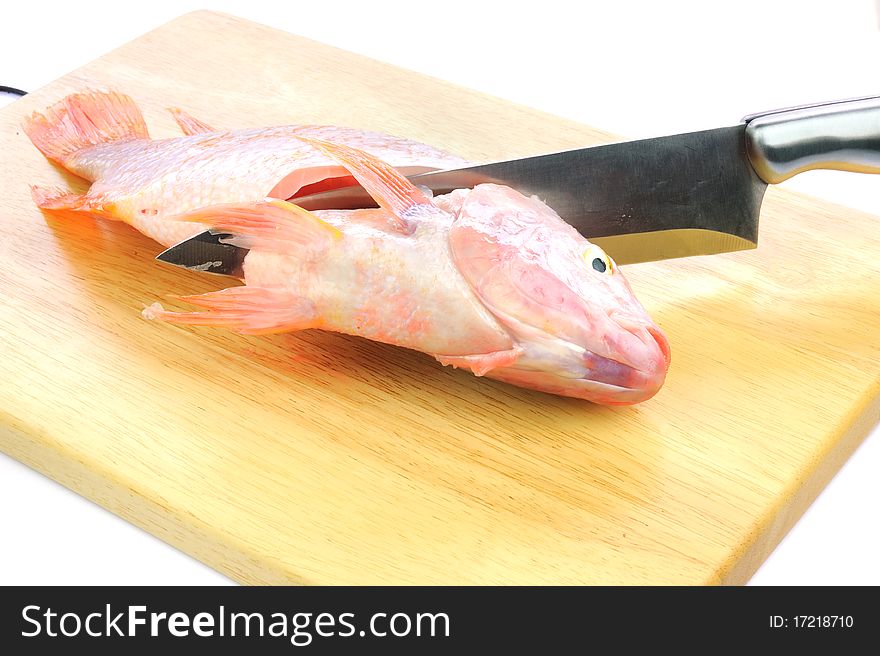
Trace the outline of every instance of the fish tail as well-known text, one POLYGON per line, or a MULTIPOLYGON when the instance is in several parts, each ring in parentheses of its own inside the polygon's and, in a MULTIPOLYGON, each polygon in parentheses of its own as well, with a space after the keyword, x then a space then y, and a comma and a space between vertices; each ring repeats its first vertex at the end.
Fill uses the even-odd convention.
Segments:
POLYGON ((89 91, 69 95, 50 107, 43 113, 36 112, 24 120, 23 129, 35 146, 48 158, 76 171, 68 165, 77 152, 100 144, 123 140, 150 138, 141 111, 129 96, 117 92, 89 91))
POLYGON ((202 312, 178 312, 166 310, 157 302, 143 309, 142 316, 147 319, 156 319, 177 324, 225 327, 244 334, 260 334, 284 332, 320 327, 314 303, 308 299, 282 289, 262 287, 239 286, 205 294, 177 297, 182 301, 207 310, 202 312))

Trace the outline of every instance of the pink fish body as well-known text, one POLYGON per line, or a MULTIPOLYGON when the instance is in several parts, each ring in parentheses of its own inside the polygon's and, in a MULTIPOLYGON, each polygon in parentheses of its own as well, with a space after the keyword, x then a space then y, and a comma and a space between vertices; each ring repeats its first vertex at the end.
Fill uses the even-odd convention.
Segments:
POLYGON ((85 195, 35 189, 34 198, 42 208, 74 210, 123 220, 167 246, 210 227, 234 234, 232 242, 251 249, 244 262, 245 285, 182 299, 202 311, 172 312, 155 303, 144 311, 144 316, 182 324, 224 326, 247 334, 316 328, 352 334, 429 353, 442 363, 524 387, 609 404, 631 404, 651 398, 663 384, 669 364, 669 342, 635 297, 615 263, 541 202, 503 186, 483 185, 431 199, 405 179, 403 172, 458 166, 464 161, 418 142, 341 128, 290 127, 218 132, 179 112, 178 121, 190 136, 151 141, 134 102, 122 95, 90 93, 69 97, 25 125, 29 136, 46 155, 94 182, 85 195), (353 177, 376 199, 379 209, 308 211, 290 202, 307 187, 323 184, 345 184, 353 177))
POLYGON ((25 122, 24 129, 32 141, 46 156, 94 184, 82 195, 60 190, 33 189, 34 200, 43 209, 73 211, 124 221, 167 247, 194 235, 194 225, 177 219, 181 214, 212 204, 246 202, 270 197, 289 199, 311 185, 343 186, 351 183, 348 173, 327 155, 295 136, 330 140, 364 150, 409 173, 459 166, 466 161, 425 144, 380 133, 335 126, 287 126, 218 131, 176 109, 172 111, 186 136, 157 140, 150 139, 141 112, 130 97, 114 92, 89 92, 70 95, 48 109, 45 114, 36 113, 25 122))
POLYGON ((232 241, 251 249, 244 262, 245 286, 181 299, 206 310, 199 312, 169 312, 157 304, 145 310, 146 317, 186 324, 225 326, 247 334, 313 328, 342 332, 427 352, 443 363, 524 387, 609 404, 631 404, 651 398, 663 384, 669 364, 669 343, 638 301, 614 262, 540 201, 503 186, 486 184, 431 199, 394 169, 363 151, 319 140, 309 140, 343 164, 374 197, 381 209, 307 211, 291 203, 270 199, 246 206, 219 206, 202 209, 184 218, 238 235, 232 241))

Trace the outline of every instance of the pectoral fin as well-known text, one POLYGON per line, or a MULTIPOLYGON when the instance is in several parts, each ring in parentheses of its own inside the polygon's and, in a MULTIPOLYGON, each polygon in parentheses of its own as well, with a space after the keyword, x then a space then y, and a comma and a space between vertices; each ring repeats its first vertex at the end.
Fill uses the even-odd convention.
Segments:
POLYGON ((403 234, 412 234, 420 210, 427 208, 437 210, 428 197, 397 170, 378 158, 364 151, 341 144, 317 139, 298 136, 298 138, 310 144, 344 166, 377 203, 381 207, 389 211, 389 223, 394 230, 403 234))
POLYGON ((267 199, 259 202, 240 204, 226 204, 204 207, 185 214, 174 216, 175 220, 186 221, 204 224, 213 229, 232 232, 236 237, 225 242, 246 248, 260 247, 269 250, 286 250, 293 246, 306 248, 315 251, 321 251, 334 240, 342 238, 342 234, 337 228, 323 221, 316 215, 292 203, 276 199, 267 199))

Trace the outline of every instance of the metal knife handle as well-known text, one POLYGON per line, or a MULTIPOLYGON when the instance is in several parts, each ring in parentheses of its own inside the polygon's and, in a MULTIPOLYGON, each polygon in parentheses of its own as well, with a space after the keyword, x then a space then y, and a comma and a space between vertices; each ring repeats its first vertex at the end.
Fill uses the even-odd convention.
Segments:
POLYGON ((779 183, 801 172, 816 169, 829 169, 868 173, 880 173, 880 97, 869 97, 775 111, 746 117, 746 146, 749 158, 756 173, 768 184, 779 183))

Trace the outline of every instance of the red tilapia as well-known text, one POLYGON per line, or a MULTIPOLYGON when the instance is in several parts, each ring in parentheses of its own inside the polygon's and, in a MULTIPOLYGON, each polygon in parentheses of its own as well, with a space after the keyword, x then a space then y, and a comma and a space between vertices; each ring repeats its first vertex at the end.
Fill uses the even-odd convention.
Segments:
MULTIPOLYGON (((523 387, 610 404, 632 404, 652 397, 663 384, 669 364, 669 342, 635 297, 615 262, 539 200, 504 186, 485 184, 431 199, 403 175, 413 168, 446 168, 461 165, 463 160, 416 142, 347 129, 291 127, 209 133, 151 142, 135 107, 125 96, 89 94, 66 98, 46 115, 31 118, 27 132, 45 154, 95 182, 85 196, 37 191, 34 196, 42 207, 72 209, 120 218, 167 245, 209 227, 233 235, 231 242, 251 249, 243 263, 245 285, 181 299, 205 311, 173 313, 154 303, 144 316, 181 324, 224 326, 243 333, 269 333, 314 328, 352 334, 429 353, 440 362, 523 387), (330 184, 347 184, 353 177, 377 202, 379 209, 308 211, 291 202, 304 187, 330 179, 330 184)), ((189 131, 206 127, 183 114, 179 120, 189 131)))

